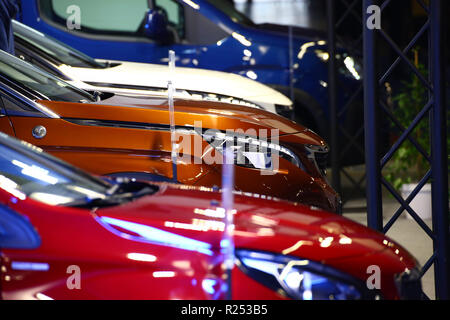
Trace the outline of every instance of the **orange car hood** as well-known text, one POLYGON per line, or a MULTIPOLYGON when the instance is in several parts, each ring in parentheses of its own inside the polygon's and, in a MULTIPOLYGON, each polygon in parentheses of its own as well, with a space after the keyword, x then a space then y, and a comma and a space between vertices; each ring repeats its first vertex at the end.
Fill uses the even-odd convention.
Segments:
MULTIPOLYGON (((202 129, 234 130, 238 129, 247 130, 251 128, 256 130, 265 129, 279 129, 279 136, 290 134, 300 134, 308 143, 320 145, 324 143, 322 139, 311 131, 300 125, 282 117, 262 110, 227 103, 213 102, 202 102, 177 99, 175 103, 175 121, 177 126, 188 127, 194 127, 196 121, 201 121, 202 129)), ((62 118, 70 118, 96 120, 101 120, 169 125, 168 99, 146 97, 142 98, 134 97, 116 96, 97 103, 78 103, 47 101, 38 101, 62 118)), ((267 134, 273 136, 278 133, 268 131, 267 134)))

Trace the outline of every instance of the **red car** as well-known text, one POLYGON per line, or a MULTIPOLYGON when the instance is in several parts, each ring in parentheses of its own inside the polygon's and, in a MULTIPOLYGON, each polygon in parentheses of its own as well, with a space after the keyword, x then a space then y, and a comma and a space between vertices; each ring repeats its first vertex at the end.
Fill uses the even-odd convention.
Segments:
MULTIPOLYGON (((222 194, 206 189, 180 185, 142 183, 134 180, 101 180, 48 155, 38 148, 0 133, 0 197, 1 299, 225 299, 227 288, 224 279, 224 210, 218 206, 222 194)), ((234 233, 235 263, 231 278, 233 299, 395 299, 420 297, 421 290, 416 261, 408 252, 381 234, 334 214, 282 201, 272 201, 235 195, 234 233), (366 285, 376 267, 379 267, 379 290, 366 285)))

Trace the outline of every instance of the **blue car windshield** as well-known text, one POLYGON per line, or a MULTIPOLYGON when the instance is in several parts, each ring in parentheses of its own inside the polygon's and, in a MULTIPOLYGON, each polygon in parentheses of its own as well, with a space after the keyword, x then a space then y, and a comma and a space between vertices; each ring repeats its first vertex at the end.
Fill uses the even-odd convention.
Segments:
POLYGON ((40 32, 18 22, 13 19, 13 24, 14 36, 27 44, 27 46, 42 53, 51 57, 51 59, 63 64, 74 67, 89 68, 106 68, 108 64, 98 62, 94 59, 83 53, 59 41, 40 32))
POLYGON ((255 26, 255 23, 249 18, 242 13, 236 10, 234 6, 229 1, 221 0, 205 0, 208 2, 212 5, 230 18, 233 22, 247 26, 251 26, 249 27, 255 26))
POLYGON ((51 205, 64 205, 76 201, 93 198, 104 198, 110 185, 45 153, 40 149, 22 141, 19 141, 0 133, 0 188, 10 193, 17 198, 22 199, 27 197, 51 205))

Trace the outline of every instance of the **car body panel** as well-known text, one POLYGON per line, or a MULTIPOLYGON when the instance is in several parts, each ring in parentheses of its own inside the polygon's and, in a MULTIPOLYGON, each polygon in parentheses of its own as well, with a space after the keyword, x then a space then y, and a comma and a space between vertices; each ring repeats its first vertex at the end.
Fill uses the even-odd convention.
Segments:
MULTIPOLYGON (((288 106, 293 103, 286 97, 277 91, 252 80, 238 76, 233 74, 215 71, 190 68, 177 68, 171 73, 168 66, 120 61, 110 61, 117 66, 104 69, 95 69, 72 67, 65 65, 59 66, 59 69, 70 78, 75 79, 89 83, 122 85, 126 85, 140 87, 152 87, 166 89, 169 81, 172 81, 176 89, 223 95, 247 100, 256 104, 270 107, 269 111, 275 113, 274 105, 281 105, 288 106)), ((115 91, 124 94, 133 94, 136 90, 127 90, 115 91)), ((107 89, 107 86, 96 85, 100 87, 107 89)))
POLYGON ((330 211, 339 212, 341 203, 339 197, 326 181, 323 160, 328 150, 324 141, 313 132, 283 117, 258 109, 217 102, 195 101, 176 99, 174 103, 175 113, 170 113, 167 99, 147 97, 130 97, 111 94, 93 95, 69 84, 51 74, 12 55, 0 52, 1 80, 1 95, 6 114, 11 122, 4 130, 10 130, 11 123, 16 137, 37 145, 68 161, 96 174, 127 177, 139 175, 141 179, 152 180, 152 176, 164 180, 170 179, 182 183, 206 186, 221 186, 221 165, 224 161, 223 146, 228 147, 232 140, 237 177, 234 189, 315 205, 330 211), (172 148, 177 148, 177 154, 172 157, 172 148))
POLYGON ((0 127, 3 132, 9 135, 10 135, 14 136, 15 134, 10 120, 7 116, 3 115, 0 114, 0 127))
POLYGON ((208 299, 212 298, 201 288, 202 280, 208 277, 208 266, 214 265, 214 260, 209 256, 162 245, 153 247, 137 241, 126 241, 104 228, 95 220, 90 212, 85 210, 63 210, 57 207, 51 208, 34 203, 30 204, 12 205, 13 210, 31 213, 27 216, 42 236, 42 246, 35 251, 19 250, 2 250, 2 266, 7 269, 3 274, 1 287, 3 299, 87 299, 153 299, 157 298, 174 299, 208 299), (79 266, 81 273, 81 289, 69 290, 67 268, 72 265, 79 266), (47 271, 15 270, 11 264, 14 262, 43 263, 49 266, 47 271), (158 265, 128 258, 130 253, 157 255, 158 265), (174 272, 175 276, 170 278, 152 276, 162 271, 174 272), (180 267, 176 267, 177 261, 181 261, 180 267))
MULTIPOLYGON (((215 296, 207 293, 202 287, 203 279, 220 279, 221 273, 216 266, 224 261, 219 247, 223 237, 224 219, 214 215, 223 212, 214 204, 220 202, 220 193, 209 190, 179 185, 159 184, 160 190, 154 195, 144 197, 127 204, 91 211, 84 209, 67 208, 43 204, 31 199, 18 200, 0 189, 0 204, 6 204, 15 211, 25 215, 36 228, 42 239, 42 245, 36 250, 2 250, 2 299, 40 299, 48 297, 54 299, 201 299, 224 298, 215 292, 215 296), (212 256, 187 248, 178 248, 165 244, 165 239, 161 238, 152 243, 134 240, 120 233, 130 231, 118 229, 119 233, 104 227, 100 222, 105 218, 146 226, 209 245, 212 256), (67 285, 70 274, 66 271, 70 265, 77 265, 81 271, 81 290, 69 289, 67 285), (11 267, 13 262, 44 263, 49 267, 45 270, 18 270, 11 267), (155 257, 155 261, 137 261, 130 258, 130 253, 141 253, 155 257), (151 276, 165 271, 166 278, 151 276)), ((392 276, 415 267, 416 261, 404 249, 381 234, 336 215, 281 201, 272 201, 235 194, 234 243, 235 247, 282 254, 323 263, 362 280, 366 279, 368 266, 375 264, 382 267, 382 291, 385 298, 398 299, 392 276)), ((283 299, 287 298, 255 282, 236 267, 233 272, 233 298, 238 299, 283 299)))
MULTIPOLYGON (((283 28, 271 28, 267 26, 249 26, 238 23, 232 19, 206 0, 197 0, 195 8, 180 0, 176 0, 193 14, 199 14, 224 32, 224 37, 217 42, 206 44, 178 43, 168 45, 159 43, 142 35, 130 36, 112 36, 86 33, 81 30, 69 30, 51 20, 39 11, 39 2, 35 0, 29 7, 22 8, 20 21, 42 32, 58 39, 93 57, 104 59, 167 64, 168 50, 174 50, 180 66, 184 67, 210 69, 230 72, 250 78, 269 85, 275 86, 285 94, 290 95, 291 75, 293 88, 307 94, 315 100, 322 109, 321 115, 315 110, 308 110, 319 117, 316 121, 327 121, 329 115, 327 87, 328 77, 328 68, 320 54, 327 51, 323 34, 293 27, 292 50, 292 63, 290 60, 288 31, 283 28)), ((341 109, 360 86, 360 79, 339 73, 339 80, 343 87, 338 93, 338 105, 341 109)), ((295 101, 297 108, 310 108, 301 101, 295 101)), ((319 133, 328 138, 328 131, 319 133)), ((345 52, 340 46, 339 51, 345 52)))
MULTIPOLYGON (((144 172, 172 178, 171 145, 169 126, 169 117, 165 100, 152 100, 139 98, 118 97, 102 104, 38 101, 60 117, 55 119, 50 118, 9 116, 14 126, 16 137, 37 145, 56 156, 93 173, 104 175, 126 172, 144 172), (124 124, 133 123, 166 125, 165 129, 158 128, 146 130, 122 127, 95 125, 78 125, 75 120, 96 120, 119 121, 124 124), (39 139, 33 138, 32 131, 37 126, 44 126, 47 130, 46 137, 39 139), (123 106, 127 102, 129 106, 123 106)), ((269 138, 271 129, 279 129, 279 135, 274 131, 274 137, 294 148, 303 145, 326 145, 320 137, 293 122, 265 111, 247 108, 244 112, 240 107, 217 103, 212 107, 210 103, 176 100, 175 105, 176 110, 175 119, 177 127, 193 128, 199 120, 204 129, 212 128, 225 131, 233 128, 244 130, 267 130, 269 138)), ((309 204, 335 211, 339 205, 339 199, 335 192, 320 175, 313 176, 301 170, 287 160, 280 158, 280 169, 274 174, 262 176, 259 170, 235 166, 236 173, 235 188, 240 191, 287 199, 298 202, 307 200, 309 204)), ((205 141, 196 133, 180 133, 185 145, 200 146, 200 154, 188 148, 186 161, 180 160, 177 165, 178 181, 185 184, 212 187, 221 185, 222 173, 221 165, 216 164, 208 165, 199 158, 204 150, 214 158, 213 151, 205 141)))
MULTIPOLYGON (((85 66, 63 64, 70 63, 74 64, 73 60, 61 58, 61 63, 56 62, 58 50, 66 52, 72 48, 17 21, 13 20, 14 33, 16 40, 16 55, 22 58, 46 67, 82 89, 104 91, 132 95, 167 95, 167 85, 170 80, 178 90, 175 94, 179 97, 187 97, 191 99, 215 99, 232 101, 237 98, 236 103, 254 107, 259 107, 276 114, 276 106, 290 107, 292 103, 287 97, 275 90, 258 82, 233 74, 209 70, 189 68, 176 68, 171 71, 168 66, 120 61, 106 61, 98 60, 98 65, 88 67, 87 61, 85 66), (55 48, 48 48, 49 52, 45 52, 43 47, 50 44, 55 48), (60 74, 54 70, 59 69, 60 74)), ((84 61, 80 55, 79 60, 84 61)), ((75 53, 73 57, 78 57, 75 53)))

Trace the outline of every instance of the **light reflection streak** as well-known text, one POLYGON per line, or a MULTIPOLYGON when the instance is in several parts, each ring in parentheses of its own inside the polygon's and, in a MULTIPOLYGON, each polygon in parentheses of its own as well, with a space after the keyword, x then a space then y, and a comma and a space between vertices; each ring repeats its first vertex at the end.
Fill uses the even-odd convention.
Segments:
POLYGON ((21 200, 25 200, 26 199, 26 195, 17 189, 17 185, 18 186, 15 182, 8 178, 2 175, 0 175, 0 188, 2 189, 21 200))
POLYGON ((239 41, 241 44, 248 47, 252 45, 251 41, 245 38, 246 37, 238 33, 234 32, 232 32, 232 37, 239 41))
POLYGON ((31 177, 48 183, 54 185, 58 182, 58 178, 52 177, 54 176, 49 175, 49 171, 34 165, 30 166, 20 161, 16 160, 12 160, 11 163, 23 169, 22 170, 21 173, 23 174, 31 177))
POLYGON ((295 251, 301 247, 301 246, 306 245, 312 245, 313 243, 311 241, 301 240, 297 242, 297 243, 290 247, 283 250, 282 253, 282 254, 287 255, 295 251))
POLYGON ((165 231, 156 228, 141 224, 108 217, 98 217, 95 219, 107 229, 116 234, 124 238, 137 241, 143 241, 161 245, 170 246, 190 251, 194 251, 211 256, 213 255, 210 244, 165 231), (115 226, 139 235, 140 237, 133 236, 117 230, 112 226, 115 226))
POLYGON ((157 260, 156 256, 150 254, 136 253, 128 253, 127 256, 128 259, 137 261, 148 262, 153 262, 157 260))
POLYGON ((184 0, 182 1, 193 8, 193 9, 198 10, 200 9, 200 5, 199 5, 193 1, 191 0, 184 0))
POLYGON ((191 230, 199 231, 203 231, 205 232, 210 230, 217 231, 224 231, 225 227, 224 223, 219 221, 215 221, 199 219, 194 219, 193 218, 192 223, 182 223, 178 222, 166 221, 164 222, 164 226, 166 227, 191 230))
POLYGON ((170 278, 175 276, 175 272, 171 271, 157 271, 153 272, 153 277, 156 278, 170 278))
POLYGON ((37 299, 40 300, 54 300, 54 299, 42 293, 37 293, 36 296, 37 299))
POLYGON ((320 242, 320 246, 324 248, 329 247, 333 241, 335 239, 332 237, 327 237, 324 239, 320 238, 319 240, 320 242))

